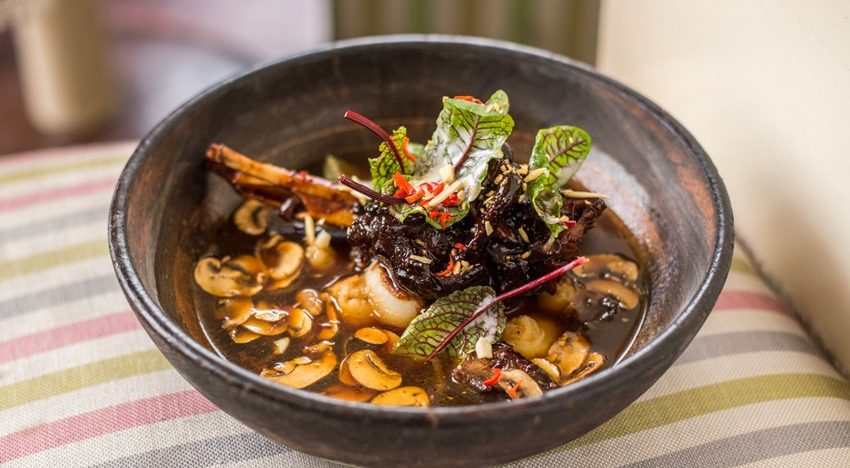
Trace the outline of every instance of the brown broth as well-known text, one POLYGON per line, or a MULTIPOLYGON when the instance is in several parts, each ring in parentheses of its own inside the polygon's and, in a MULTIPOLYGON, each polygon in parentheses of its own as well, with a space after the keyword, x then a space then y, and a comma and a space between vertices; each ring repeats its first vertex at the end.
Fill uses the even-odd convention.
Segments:
MULTIPOLYGON (((355 330, 341 323, 339 332, 334 340, 334 351, 340 361, 349 354, 360 349, 375 349, 391 369, 403 373, 403 386, 417 386, 426 390, 434 406, 468 404, 506 399, 499 391, 485 394, 470 391, 452 381, 451 371, 456 364, 443 356, 429 363, 421 363, 390 354, 385 346, 369 345, 352 337, 355 330)), ((197 317, 204 335, 198 338, 207 343, 216 353, 242 367, 257 373, 274 365, 301 356, 304 347, 317 341, 313 332, 302 338, 292 338, 289 347, 284 355, 275 355, 273 341, 281 337, 261 337, 246 344, 235 344, 223 328, 218 306, 218 299, 206 293, 195 284, 193 295, 197 317)), ((613 365, 627 353, 640 326, 647 301, 645 283, 642 270, 638 283, 642 291, 640 305, 632 310, 620 310, 599 320, 584 324, 564 318, 560 321, 564 330, 580 331, 591 343, 591 349, 606 355, 606 366, 613 365)), ((294 304, 294 293, 306 288, 311 288, 319 291, 337 279, 353 273, 353 265, 348 259, 348 247, 344 241, 334 241, 334 246, 341 260, 330 270, 322 274, 305 273, 292 285, 279 293, 261 292, 252 298, 255 303, 263 300, 276 305, 294 304)), ((639 258, 631 249, 627 232, 618 228, 620 224, 613 213, 607 211, 586 237, 582 253, 586 255, 601 253, 617 253, 631 259, 639 258)), ((236 256, 254 251, 255 244, 263 236, 250 236, 238 230, 228 218, 215 231, 210 233, 209 242, 200 258, 208 256, 236 256)), ((509 316, 540 313, 535 300, 525 300, 518 306, 509 307, 509 316)), ((337 367, 334 372, 306 389, 319 392, 339 383, 337 367)), ((288 235, 287 240, 302 243, 301 235, 288 235)), ((375 324, 401 335, 403 330, 375 324)))

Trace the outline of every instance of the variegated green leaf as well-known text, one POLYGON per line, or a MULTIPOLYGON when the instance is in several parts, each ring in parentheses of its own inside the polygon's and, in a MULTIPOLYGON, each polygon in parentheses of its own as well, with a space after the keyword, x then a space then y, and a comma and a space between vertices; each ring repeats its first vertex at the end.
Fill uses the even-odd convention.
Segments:
MULTIPOLYGON (((508 113, 509 109, 508 97, 504 91, 498 90, 483 104, 460 99, 444 98, 442 110, 437 120, 437 126, 425 150, 425 157, 417 157, 414 175, 411 182, 416 185, 426 182, 435 182, 440 180, 439 169, 449 164, 455 167, 455 180, 462 181, 466 198, 459 206, 441 210, 449 213, 450 217, 444 225, 447 227, 465 217, 469 210, 470 202, 477 198, 490 160, 503 157, 501 148, 513 129, 514 121, 508 113)), ((412 214, 418 213, 426 215, 426 220, 433 226, 438 228, 442 227, 438 221, 427 217, 429 209, 417 206, 397 205, 392 210, 400 221, 412 214)))
MULTIPOLYGON (((372 187, 381 193, 386 194, 394 193, 396 189, 392 177, 395 172, 399 172, 405 175, 411 175, 414 170, 414 163, 406 158, 402 155, 401 160, 403 164, 399 165, 399 159, 395 153, 386 142, 382 142, 379 147, 380 154, 378 157, 369 159, 370 169, 372 177, 372 187)), ((391 138, 400 152, 404 146, 404 141, 407 136, 406 128, 402 126, 392 132, 391 138)))
MULTIPOLYGON (((406 355, 416 359, 422 359, 431 354, 448 334, 465 320, 484 303, 496 296, 495 290, 486 286, 475 286, 462 290, 456 291, 435 301, 431 306, 415 318, 408 326, 392 350, 394 354, 406 355)), ((473 352, 479 338, 488 337, 493 343, 499 339, 505 326, 506 319, 503 304, 495 303, 489 309, 454 337, 444 350, 452 357, 462 358, 473 352)))
POLYGON ((591 147, 591 138, 582 128, 569 126, 557 126, 538 131, 529 164, 529 174, 542 168, 546 169, 538 177, 528 183, 527 191, 528 197, 537 213, 548 226, 553 237, 565 229, 560 219, 563 200, 560 189, 567 184, 587 157, 591 147))

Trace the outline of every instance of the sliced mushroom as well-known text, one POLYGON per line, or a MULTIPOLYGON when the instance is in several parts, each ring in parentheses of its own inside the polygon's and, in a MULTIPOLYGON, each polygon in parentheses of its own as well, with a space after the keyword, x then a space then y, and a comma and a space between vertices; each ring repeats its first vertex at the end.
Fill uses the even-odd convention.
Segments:
POLYGON ((289 313, 285 310, 271 305, 266 302, 260 301, 254 309, 253 312, 253 317, 259 320, 270 322, 277 322, 287 317, 289 313))
POLYGON ((562 381, 560 385, 564 386, 573 383, 584 378, 603 367, 606 361, 605 356, 596 352, 592 352, 587 358, 580 368, 572 375, 562 381))
POLYGON ((544 291, 537 296, 537 302, 543 311, 558 315, 562 315, 570 312, 574 308, 573 304, 576 297, 577 291, 576 286, 572 278, 565 276, 556 281, 553 281, 546 285, 544 291))
POLYGON ((389 330, 383 329, 382 328, 382 332, 387 335, 388 339, 386 343, 384 344, 384 348, 387 353, 391 353, 396 344, 400 338, 397 334, 389 330))
POLYGON ((288 337, 284 337, 274 341, 274 354, 279 355, 284 354, 288 348, 292 340, 288 337))
POLYGON ((639 269, 636 263, 618 254, 597 254, 588 257, 589 261, 573 270, 574 275, 581 278, 600 278, 610 275, 614 275, 629 283, 635 283, 638 278, 639 269))
POLYGON ((268 269, 268 274, 272 280, 267 287, 268 290, 276 290, 285 288, 294 282, 299 276, 304 263, 304 250, 298 243, 286 241, 279 235, 274 235, 265 241, 257 243, 256 255, 268 269))
POLYGON ((339 330, 339 322, 336 305, 329 298, 325 303, 325 310, 326 320, 320 324, 321 329, 317 335, 318 339, 328 340, 334 338, 337 334, 339 330))
POLYGON ((264 370, 260 375, 281 384, 296 388, 304 388, 317 382, 332 372, 337 363, 337 358, 333 352, 326 352, 318 359, 314 360, 298 358, 289 361, 282 366, 271 369, 264 370))
POLYGON ((371 325, 375 323, 372 306, 369 302, 362 275, 353 275, 336 282, 326 289, 326 293, 330 296, 337 306, 341 321, 350 327, 361 327, 371 325))
POLYGON ((373 398, 377 392, 375 390, 362 387, 355 387, 337 384, 327 388, 321 392, 323 395, 348 401, 359 402, 366 402, 373 398))
POLYGON ((348 369, 353 379, 362 386, 378 390, 389 390, 398 387, 402 382, 402 375, 394 370, 389 369, 380 357, 373 350, 361 350, 351 354, 348 359, 348 369))
POLYGON ((628 309, 633 309, 638 306, 640 298, 638 292, 631 288, 622 284, 616 280, 610 279, 596 279, 587 282, 585 286, 587 290, 615 297, 618 301, 621 307, 628 309))
POLYGON ((313 317, 318 316, 322 313, 323 301, 318 292, 313 289, 303 289, 295 294, 296 305, 308 311, 313 317))
POLYGON ((376 405, 389 406, 409 406, 426 407, 430 405, 430 400, 426 391, 420 387, 410 386, 404 386, 380 394, 374 397, 370 402, 376 405))
POLYGON ((590 351, 590 344, 587 339, 580 335, 571 331, 567 331, 556 341, 551 346, 548 351, 547 360, 553 363, 559 368, 561 376, 567 376, 571 374, 583 364, 590 351))
POLYGON ((560 371, 558 367, 554 364, 546 359, 542 358, 536 358, 531 360, 534 364, 542 370, 555 382, 560 382, 560 371))
POLYGON ((269 215, 269 208, 262 203, 252 199, 248 199, 234 212, 234 223, 240 231, 244 232, 251 235, 259 235, 265 232, 268 225, 269 215))
POLYGON ((383 330, 373 327, 359 328, 354 334, 354 337, 369 344, 380 345, 386 343, 389 339, 388 335, 383 330))
POLYGON ((265 275, 263 265, 255 257, 248 255, 243 255, 232 259, 227 256, 220 260, 213 257, 204 258, 197 263, 194 272, 194 278, 196 282, 205 292, 220 297, 250 297, 262 290, 265 275))
POLYGON ((254 306, 252 300, 248 298, 232 298, 222 300, 221 303, 223 311, 223 318, 222 327, 226 329, 232 328, 241 324, 251 317, 254 311, 254 306))
POLYGON ((244 344, 250 342, 259 338, 263 336, 248 330, 241 327, 236 327, 238 328, 231 329, 229 334, 232 340, 233 341, 238 344, 244 344))
POLYGON ((502 371, 497 384, 507 393, 510 398, 515 399, 524 397, 539 396, 543 394, 539 384, 524 371, 517 369, 507 369, 502 371))
POLYGON ((338 376, 341 383, 346 385, 353 386, 357 386, 358 382, 354 378, 351 373, 348 366, 348 362, 351 356, 349 355, 344 358, 341 362, 339 368, 338 376))
POLYGON ((518 352, 528 359, 546 356, 550 347, 558 338, 562 329, 555 321, 547 317, 541 316, 520 315, 511 319, 507 322, 501 339, 509 344, 518 352))
POLYGON ((395 284, 387 270, 378 263, 374 263, 365 270, 364 279, 369 300, 374 310, 374 314, 378 321, 386 325, 399 328, 405 328, 422 309, 423 303, 421 299, 403 291, 395 284))
POLYGON ((304 336, 312 330, 313 319, 307 311, 297 307, 289 309, 289 315, 287 319, 288 331, 290 335, 295 338, 304 336))
POLYGON ((276 322, 271 322, 257 319, 257 318, 252 317, 241 324, 241 327, 256 334, 266 336, 277 336, 287 331, 287 322, 283 320, 276 322))
POLYGON ((333 349, 334 342, 323 340, 308 346, 304 347, 303 352, 308 355, 319 355, 325 352, 333 349))

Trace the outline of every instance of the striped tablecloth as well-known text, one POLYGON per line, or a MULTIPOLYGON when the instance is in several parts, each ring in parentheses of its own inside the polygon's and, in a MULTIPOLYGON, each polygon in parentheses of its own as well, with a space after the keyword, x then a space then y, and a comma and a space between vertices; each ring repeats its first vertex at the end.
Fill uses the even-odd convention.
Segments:
MULTIPOLYGON (((270 442, 220 411, 189 386, 161 356, 133 316, 115 281, 106 245, 106 216, 114 182, 133 148, 132 144, 94 146, 0 157, 0 465, 12 467, 131 466, 156 467, 212 466, 329 466, 334 465, 270 442)), ((687 351, 653 388, 618 416, 582 438, 550 452, 517 462, 512 466, 739 466, 850 466, 850 384, 833 370, 798 322, 761 281, 746 258, 737 251, 731 275, 710 318, 687 351)))

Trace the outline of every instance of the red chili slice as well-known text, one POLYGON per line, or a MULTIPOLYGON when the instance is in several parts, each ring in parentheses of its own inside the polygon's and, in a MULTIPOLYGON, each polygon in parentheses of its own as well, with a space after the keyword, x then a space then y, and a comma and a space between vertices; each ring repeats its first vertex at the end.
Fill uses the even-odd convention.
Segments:
POLYGON ((472 96, 466 95, 460 95, 458 96, 454 96, 453 99, 460 100, 477 103, 479 104, 483 104, 483 102, 479 99, 472 96))
POLYGON ((500 380, 501 376, 501 368, 497 367, 492 368, 493 374, 491 378, 481 383, 486 386, 492 386, 496 384, 500 380))
POLYGON ((454 260, 450 255, 449 262, 449 263, 446 269, 442 271, 435 274, 436 276, 441 277, 447 277, 451 275, 453 269, 455 264, 454 260))

